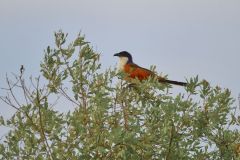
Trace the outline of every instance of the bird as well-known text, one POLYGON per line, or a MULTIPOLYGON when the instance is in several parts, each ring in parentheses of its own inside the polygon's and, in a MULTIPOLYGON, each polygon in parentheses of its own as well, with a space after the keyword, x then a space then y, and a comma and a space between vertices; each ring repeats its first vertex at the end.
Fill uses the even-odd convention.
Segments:
POLYGON ((21 65, 20 70, 20 74, 22 75, 25 69, 23 65, 21 65))
POLYGON ((175 81, 173 80, 169 80, 163 77, 157 75, 152 71, 148 69, 141 67, 133 62, 133 60, 132 56, 129 52, 125 51, 122 51, 113 55, 119 57, 118 68, 119 71, 125 73, 126 73, 127 77, 126 75, 125 80, 133 79, 137 79, 140 81, 148 79, 150 77, 157 77, 158 81, 158 82, 163 83, 172 84, 174 85, 185 86, 188 84, 184 82, 175 81))

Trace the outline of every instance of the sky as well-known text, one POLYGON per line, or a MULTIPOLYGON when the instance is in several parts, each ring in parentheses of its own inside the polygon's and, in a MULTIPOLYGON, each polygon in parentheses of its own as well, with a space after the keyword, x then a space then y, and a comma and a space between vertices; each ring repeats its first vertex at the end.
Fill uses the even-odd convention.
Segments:
MULTIPOLYGON (((149 68, 151 65, 155 65, 156 69, 159 73, 168 74, 169 79, 183 81, 187 78, 194 77, 198 74, 200 79, 207 79, 213 86, 218 85, 224 88, 229 88, 232 92, 233 97, 237 98, 240 91, 240 0, 127 0, 70 0, 66 1, 60 0, 43 0, 39 1, 27 0, 0 0, 0 87, 6 87, 5 78, 6 73, 19 73, 20 66, 24 65, 26 69, 26 75, 31 75, 38 76, 40 68, 39 65, 43 58, 44 50, 49 45, 54 46, 54 32, 60 29, 69 34, 69 42, 75 38, 79 32, 83 33, 96 51, 101 53, 101 62, 105 68, 115 66, 118 59, 113 54, 124 50, 128 51, 132 54, 134 62, 143 67, 149 68)), ((12 115, 14 111, 9 107, 0 102, 0 114, 6 116, 12 115)), ((0 95, 5 95, 5 92, 1 90, 0 95)))

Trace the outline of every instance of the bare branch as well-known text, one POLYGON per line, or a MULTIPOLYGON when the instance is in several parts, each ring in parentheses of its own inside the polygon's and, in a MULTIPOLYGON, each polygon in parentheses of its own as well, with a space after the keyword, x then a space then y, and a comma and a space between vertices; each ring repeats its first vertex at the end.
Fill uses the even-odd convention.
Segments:
POLYGON ((7 75, 6 74, 6 79, 8 87, 9 87, 9 91, 14 100, 17 104, 19 107, 20 109, 21 105, 15 96, 14 92, 13 91, 14 86, 15 87, 18 82, 19 81, 15 82, 17 83, 11 84, 9 79, 7 75))
POLYGON ((51 149, 48 143, 47 137, 46 137, 43 123, 41 109, 41 102, 40 98, 41 100, 39 93, 39 81, 40 77, 37 78, 37 83, 36 88, 37 86, 36 90, 37 94, 36 100, 37 98, 37 104, 36 104, 38 108, 39 119, 40 125, 40 131, 41 135, 45 142, 45 145, 46 151, 51 160, 53 160, 52 154, 51 153, 51 149))

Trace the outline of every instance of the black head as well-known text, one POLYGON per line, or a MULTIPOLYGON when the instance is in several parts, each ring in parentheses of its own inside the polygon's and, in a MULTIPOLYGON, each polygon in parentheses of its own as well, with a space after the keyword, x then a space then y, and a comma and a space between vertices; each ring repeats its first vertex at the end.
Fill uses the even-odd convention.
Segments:
POLYGON ((126 51, 121 51, 121 52, 114 54, 114 56, 123 57, 127 57, 128 59, 128 63, 132 63, 133 61, 132 62, 132 58, 131 54, 126 51))

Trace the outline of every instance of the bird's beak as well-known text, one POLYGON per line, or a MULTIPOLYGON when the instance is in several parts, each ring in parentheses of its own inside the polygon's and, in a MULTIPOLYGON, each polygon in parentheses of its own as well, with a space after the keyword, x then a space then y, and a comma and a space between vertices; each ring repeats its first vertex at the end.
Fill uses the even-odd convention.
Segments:
POLYGON ((119 53, 115 53, 117 54, 114 54, 114 56, 119 56, 119 53))

